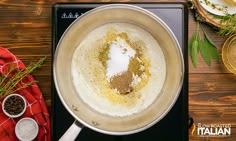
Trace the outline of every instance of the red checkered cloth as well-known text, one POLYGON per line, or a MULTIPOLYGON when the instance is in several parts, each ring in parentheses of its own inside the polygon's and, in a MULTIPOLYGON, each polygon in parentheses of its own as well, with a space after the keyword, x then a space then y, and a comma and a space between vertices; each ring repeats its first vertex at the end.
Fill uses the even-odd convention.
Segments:
MULTIPOLYGON (((20 117, 18 118, 10 118, 5 115, 2 110, 2 104, 1 104, 0 111, 0 140, 7 141, 13 141, 18 140, 15 134, 15 133, 14 129, 17 122, 19 120, 24 117, 28 117, 32 118, 38 123, 39 127, 39 132, 36 139, 34 140, 41 141, 49 141, 51 140, 50 133, 50 120, 48 111, 46 106, 41 92, 37 84, 35 82, 34 84, 26 88, 20 90, 16 92, 16 93, 20 94, 26 98, 27 104, 26 112, 20 117)), ((20 69, 25 68, 25 67, 24 63, 8 50, 2 47, 0 47, 0 73, 2 74, 6 74, 6 72, 9 68, 9 67, 14 65, 16 69, 20 69)), ((23 80, 18 85, 19 88, 23 83, 27 82, 31 82, 35 80, 34 79, 31 75, 29 75, 23 80)), ((0 103, 3 101, 4 97, 0 99, 0 103)))

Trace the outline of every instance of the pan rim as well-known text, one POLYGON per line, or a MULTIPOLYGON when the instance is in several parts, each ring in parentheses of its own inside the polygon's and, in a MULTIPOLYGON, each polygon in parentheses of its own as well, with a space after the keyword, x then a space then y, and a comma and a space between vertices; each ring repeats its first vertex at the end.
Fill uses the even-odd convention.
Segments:
POLYGON ((75 119, 76 120, 85 126, 95 131, 106 134, 113 135, 127 135, 137 133, 149 128, 160 121, 160 120, 164 118, 171 109, 176 102, 179 96, 180 92, 181 91, 184 79, 185 63, 183 57, 183 52, 182 54, 181 48, 177 39, 173 32, 165 22, 156 15, 153 13, 141 7, 129 4, 108 4, 106 5, 100 6, 91 10, 88 11, 75 20, 72 24, 70 24, 61 37, 57 45, 57 47, 54 54, 53 69, 53 77, 56 89, 59 97, 63 105, 67 110, 75 119), (175 96, 171 102, 171 103, 166 109, 159 117, 142 127, 140 127, 136 129, 128 131, 109 131, 93 126, 79 118, 73 111, 69 108, 68 103, 66 103, 62 96, 57 79, 56 72, 56 64, 58 53, 58 49, 62 41, 62 40, 71 27, 75 25, 80 18, 81 18, 95 12, 106 9, 110 9, 111 8, 127 8, 132 10, 136 10, 145 14, 149 16, 164 27, 167 32, 170 36, 177 48, 181 63, 181 70, 179 86, 176 92, 175 96))

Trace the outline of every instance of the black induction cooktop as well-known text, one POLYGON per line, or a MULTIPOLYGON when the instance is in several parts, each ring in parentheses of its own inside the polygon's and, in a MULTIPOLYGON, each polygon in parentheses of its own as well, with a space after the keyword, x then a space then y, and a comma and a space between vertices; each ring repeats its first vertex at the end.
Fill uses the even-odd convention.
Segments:
MULTIPOLYGON (((102 134, 87 128, 83 128, 76 140, 83 141, 139 141, 150 140, 150 139, 158 141, 188 141, 188 65, 187 47, 188 31, 187 33, 188 25, 188 14, 187 7, 182 3, 128 3, 144 8, 152 12, 161 18, 168 25, 175 35, 180 45, 184 56, 185 66, 185 76, 183 86, 177 101, 169 113, 160 121, 156 124, 150 128, 142 132, 130 135, 122 136, 114 136, 102 134)), ((63 33, 70 24, 83 13, 94 8, 106 4, 98 3, 60 3, 54 5, 52 10, 53 18, 52 27, 53 25, 53 38, 52 57, 59 41, 63 33)), ((52 140, 58 140, 74 121, 74 119, 67 111, 62 104, 58 96, 53 82, 52 95, 53 106, 52 113, 52 140)))

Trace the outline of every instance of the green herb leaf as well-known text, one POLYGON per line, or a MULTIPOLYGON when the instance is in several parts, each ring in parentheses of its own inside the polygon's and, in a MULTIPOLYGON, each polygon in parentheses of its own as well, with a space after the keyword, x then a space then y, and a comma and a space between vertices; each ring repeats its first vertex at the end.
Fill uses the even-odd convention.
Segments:
POLYGON ((215 47, 210 46, 209 48, 211 53, 211 57, 216 61, 219 61, 219 54, 217 48, 215 47))
POLYGON ((207 35, 208 34, 204 33, 204 39, 206 43, 207 47, 208 48, 212 58, 217 61, 219 61, 219 58, 218 51, 215 45, 214 44, 207 35))
POLYGON ((209 43, 204 40, 200 40, 199 42, 199 46, 201 54, 206 64, 209 66, 211 65, 211 53, 209 47, 209 43))
POLYGON ((193 42, 196 40, 198 40, 198 31, 195 31, 192 36, 190 40, 189 46, 190 48, 190 53, 193 45, 193 42))
POLYGON ((213 46, 214 48, 215 46, 213 42, 212 42, 205 32, 204 33, 204 40, 209 43, 209 45, 213 46))
POLYGON ((197 26, 195 31, 192 36, 190 40, 189 46, 190 54, 193 66, 196 68, 197 67, 198 57, 199 48, 198 46, 199 34, 198 30, 199 32, 199 23, 197 23, 197 26))
POLYGON ((191 55, 191 59, 194 67, 196 68, 197 67, 198 57, 198 49, 199 51, 198 47, 199 49, 198 41, 196 40, 194 40, 191 48, 191 53, 190 51, 191 55))

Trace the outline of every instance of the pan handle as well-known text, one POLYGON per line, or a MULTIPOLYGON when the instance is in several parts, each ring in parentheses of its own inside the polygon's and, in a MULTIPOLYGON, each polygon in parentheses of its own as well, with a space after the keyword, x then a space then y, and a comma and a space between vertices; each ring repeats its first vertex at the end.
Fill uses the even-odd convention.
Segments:
POLYGON ((74 141, 84 126, 76 120, 73 122, 73 123, 62 136, 59 140, 60 141, 74 141))

